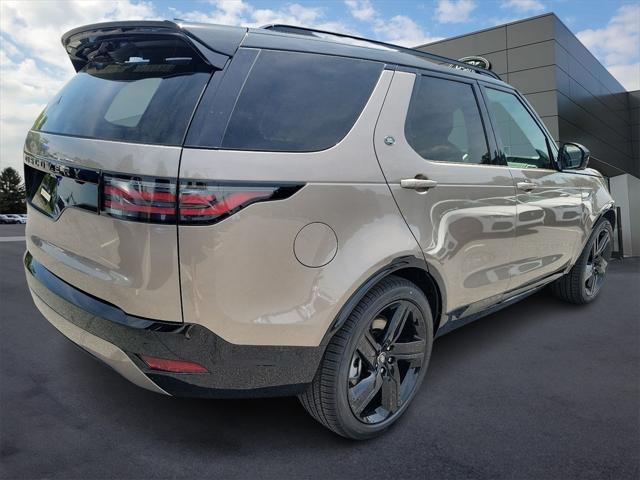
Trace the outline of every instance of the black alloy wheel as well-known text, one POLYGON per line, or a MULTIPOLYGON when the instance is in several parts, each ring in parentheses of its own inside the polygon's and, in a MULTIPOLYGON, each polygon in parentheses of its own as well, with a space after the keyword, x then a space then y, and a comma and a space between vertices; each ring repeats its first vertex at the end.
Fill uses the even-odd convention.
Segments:
POLYGON ((588 256, 584 271, 584 285, 586 294, 591 297, 597 295, 603 284, 607 268, 611 254, 611 236, 608 229, 603 229, 595 234, 588 256))
POLYGON ((551 286, 551 290, 554 295, 562 300, 576 304, 585 304, 594 300, 604 285, 607 268, 610 261, 613 247, 613 229, 611 223, 603 217, 594 227, 589 239, 586 243, 581 254, 570 271, 554 282, 551 286))
POLYGON ((428 367, 433 341, 433 320, 429 302, 422 290, 407 279, 391 275, 382 280, 368 291, 327 345, 323 359, 312 382, 306 391, 299 397, 305 409, 319 422, 339 435, 349 438, 362 440, 380 435, 402 416, 419 389, 428 367))
POLYGON ((362 334, 351 360, 347 387, 350 408, 355 416, 361 421, 368 424, 375 424, 389 419, 405 403, 416 386, 426 349, 426 328, 424 318, 416 305, 407 300, 398 300, 387 305, 374 317, 369 326, 362 334))

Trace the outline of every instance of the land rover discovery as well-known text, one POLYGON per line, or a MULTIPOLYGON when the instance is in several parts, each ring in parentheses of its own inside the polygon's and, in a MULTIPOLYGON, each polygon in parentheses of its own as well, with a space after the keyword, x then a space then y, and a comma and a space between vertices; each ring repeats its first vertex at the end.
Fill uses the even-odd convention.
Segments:
POLYGON ((33 300, 46 319, 65 336, 139 386, 161 394, 209 397, 296 395, 313 418, 342 436, 363 440, 381 433, 402 416, 425 377, 434 338, 550 285, 556 296, 578 305, 592 301, 601 290, 612 248, 613 203, 601 175, 587 167, 588 151, 576 143, 558 146, 524 97, 490 71, 433 55, 369 40, 279 24, 257 29, 166 21, 104 23, 77 28, 62 36, 62 43, 77 73, 37 118, 24 143, 24 163, 28 202, 26 273, 33 300))

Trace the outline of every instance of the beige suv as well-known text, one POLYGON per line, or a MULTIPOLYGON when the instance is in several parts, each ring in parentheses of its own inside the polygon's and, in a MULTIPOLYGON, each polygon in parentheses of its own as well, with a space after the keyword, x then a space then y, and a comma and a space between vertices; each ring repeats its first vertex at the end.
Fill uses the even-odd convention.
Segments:
POLYGON ((588 152, 577 144, 558 146, 523 96, 490 72, 438 56, 362 39, 278 24, 259 29, 167 22, 121 22, 84 26, 66 33, 61 41, 78 73, 39 115, 25 142, 24 157, 28 202, 26 273, 36 306, 61 333, 138 385, 161 394, 212 397, 298 395, 311 416, 341 436, 362 439, 377 435, 394 423, 406 409, 425 376, 434 338, 549 285, 559 297, 577 304, 593 301, 602 286, 612 246, 613 203, 601 175, 587 168, 588 152))

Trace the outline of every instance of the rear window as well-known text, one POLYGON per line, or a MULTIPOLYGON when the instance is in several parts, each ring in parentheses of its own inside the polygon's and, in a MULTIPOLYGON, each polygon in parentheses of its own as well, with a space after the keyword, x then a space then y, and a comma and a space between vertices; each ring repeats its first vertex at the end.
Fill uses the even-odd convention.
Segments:
POLYGON ((87 64, 51 101, 35 122, 33 129, 50 133, 109 140, 166 145, 181 145, 191 116, 198 100, 210 76, 211 67, 205 64, 202 59, 181 40, 161 38, 147 38, 145 42, 118 44, 118 49, 97 55, 95 59, 87 64))
MULTIPOLYGON (((363 109, 373 90, 383 68, 383 64, 364 60, 307 53, 261 50, 255 59, 234 104, 220 144, 219 135, 217 140, 212 121, 208 121, 207 115, 197 116, 189 136, 198 140, 197 146, 221 147, 227 149, 298 152, 323 150, 334 146, 348 133, 363 109)), ((212 101, 218 103, 218 107, 204 104, 199 108, 215 115, 224 103, 229 104, 225 90, 238 92, 237 79, 227 81, 228 74, 221 82, 220 91, 212 101)), ((233 61, 243 61, 241 54, 233 61)))

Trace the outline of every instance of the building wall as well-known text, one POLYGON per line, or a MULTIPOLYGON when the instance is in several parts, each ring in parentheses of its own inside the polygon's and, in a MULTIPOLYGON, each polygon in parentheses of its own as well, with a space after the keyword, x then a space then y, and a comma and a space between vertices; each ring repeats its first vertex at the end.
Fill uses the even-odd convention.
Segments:
POLYGON ((554 14, 547 14, 466 35, 447 39, 420 47, 419 49, 455 58, 471 55, 480 55, 491 61, 493 70, 524 94, 542 118, 556 141, 574 141, 585 144, 592 152, 592 165, 609 177, 627 172, 640 177, 640 160, 632 142, 632 120, 629 95, 622 86, 579 41, 554 14))
POLYGON ((630 119, 631 129, 632 151, 636 164, 636 176, 640 177, 637 170, 640 169, 640 90, 629 92, 630 119))
POLYGON ((622 227, 621 232, 623 243, 623 247, 625 256, 640 256, 640 210, 638 207, 640 204, 640 179, 628 174, 625 174, 610 178, 610 185, 611 193, 617 205, 620 209, 620 222, 622 227))

